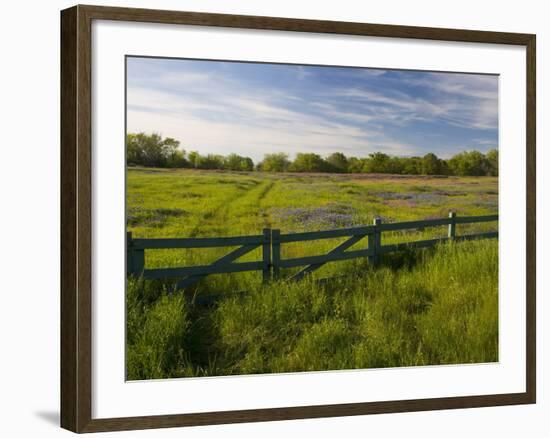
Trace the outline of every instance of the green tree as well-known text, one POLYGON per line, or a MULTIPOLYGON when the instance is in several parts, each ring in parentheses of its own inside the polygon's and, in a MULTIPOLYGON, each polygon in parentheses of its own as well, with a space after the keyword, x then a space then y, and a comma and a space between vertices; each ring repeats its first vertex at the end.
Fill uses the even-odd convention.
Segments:
POLYGON ((224 157, 220 155, 214 154, 209 154, 205 156, 200 155, 197 164, 197 168, 202 169, 212 170, 217 169, 224 169, 224 157))
POLYGON ((481 176, 489 174, 489 163, 486 157, 481 152, 473 150, 475 151, 468 151, 457 154, 448 161, 449 168, 452 174, 460 176, 481 176))
POLYGON ((167 166, 168 158, 174 155, 179 146, 180 142, 172 138, 167 138, 163 139, 161 135, 156 133, 151 134, 139 133, 130 133, 126 135, 127 165, 140 165, 154 167, 163 167, 167 166))
POLYGON ((178 168, 189 167, 189 163, 186 159, 185 156, 185 152, 184 150, 176 149, 167 157, 166 163, 167 167, 176 168, 178 168))
POLYGON ((494 149, 488 151, 485 155, 488 162, 489 171, 489 175, 492 176, 498 176, 499 172, 499 159, 498 150, 494 149))
POLYGON ((254 169, 254 164, 253 160, 249 157, 243 157, 243 159, 241 162, 241 169, 239 170, 246 171, 253 171, 254 169))
POLYGON ((370 173, 391 173, 392 165, 390 156, 384 153, 376 152, 370 154, 363 167, 363 172, 370 173))
POLYGON ((200 160, 200 154, 196 151, 190 151, 187 157, 189 164, 192 168, 198 168, 198 164, 200 160))
POLYGON ((323 172, 327 171, 328 167, 327 163, 323 159, 320 155, 312 153, 298 153, 295 158, 290 167, 289 170, 293 172, 323 172))
POLYGON ((253 170, 254 165, 252 159, 248 157, 244 157, 233 153, 224 158, 224 169, 238 171, 246 171, 253 170))
POLYGON ((290 163, 288 158, 288 154, 282 153, 274 153, 272 154, 266 154, 263 159, 258 165, 258 169, 262 171, 269 172, 285 172, 289 169, 290 163))
POLYGON ((397 157, 390 157, 389 168, 389 173, 396 174, 402 174, 403 172, 404 162, 401 158, 397 157))
POLYGON ((418 157, 401 157, 402 174, 411 175, 417 175, 422 173, 422 158, 418 157))
POLYGON ((143 163, 143 151, 137 138, 138 134, 126 134, 126 157, 127 165, 138 165, 143 163))
POLYGON ((441 161, 436 155, 432 153, 428 153, 422 158, 421 165, 421 173, 425 175, 438 175, 442 173, 441 161))
POLYGON ((348 159, 344 154, 339 152, 335 152, 328 156, 326 160, 329 165, 337 172, 341 172, 344 173, 348 171, 348 159))
POLYGON ((348 163, 348 167, 347 165, 348 172, 353 173, 361 173, 365 164, 365 159, 363 159, 355 157, 351 157, 347 159, 348 163))
POLYGON ((241 170, 241 165, 242 157, 234 153, 230 154, 224 158, 224 168, 228 170, 232 170, 236 171, 241 170))

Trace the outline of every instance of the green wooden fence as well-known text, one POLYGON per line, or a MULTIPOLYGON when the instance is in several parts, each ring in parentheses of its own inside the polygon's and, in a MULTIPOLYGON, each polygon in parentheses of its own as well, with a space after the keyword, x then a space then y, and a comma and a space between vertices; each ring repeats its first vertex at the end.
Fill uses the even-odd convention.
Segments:
POLYGON ((266 228, 260 235, 211 238, 153 238, 147 239, 133 238, 131 232, 127 232, 127 276, 141 276, 145 279, 179 279, 176 288, 181 289, 192 285, 207 276, 213 274, 253 271, 262 271, 264 281, 281 278, 281 268, 302 267, 290 279, 299 280, 330 262, 366 257, 374 265, 378 264, 381 255, 409 248, 426 248, 450 240, 458 241, 499 237, 496 231, 456 236, 456 225, 498 221, 498 215, 457 217, 452 211, 447 218, 391 223, 383 223, 380 218, 375 218, 373 225, 322 231, 281 234, 280 230, 266 228), (218 247, 238 247, 209 265, 149 269, 145 268, 145 250, 153 249, 217 248, 218 247), (281 247, 287 243, 349 237, 326 254, 285 259, 281 255, 281 247), (448 226, 447 237, 433 239, 382 245, 382 232, 427 228, 425 227, 448 226), (235 262, 242 256, 258 248, 262 248, 262 260, 244 262, 235 262), (369 246, 365 249, 347 250, 366 237, 369 246))
POLYGON ((127 275, 140 276, 146 279, 183 278, 175 285, 178 289, 190 286, 208 275, 213 274, 249 271, 263 271, 264 282, 270 278, 271 262, 271 229, 264 229, 262 235, 212 238, 167 238, 133 239, 131 232, 127 232, 127 275), (177 249, 231 247, 238 246, 238 247, 209 265, 169 268, 146 269, 144 253, 146 249, 177 249), (262 260, 258 261, 234 263, 237 259, 261 246, 262 248, 262 260))

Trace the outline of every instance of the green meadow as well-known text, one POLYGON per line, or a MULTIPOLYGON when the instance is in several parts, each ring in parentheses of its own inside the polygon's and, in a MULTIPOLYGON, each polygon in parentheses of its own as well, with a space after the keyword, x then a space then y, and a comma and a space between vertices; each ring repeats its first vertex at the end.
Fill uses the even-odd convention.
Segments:
MULTIPOLYGON (((129 380, 157 378, 243 374, 491 362, 498 361, 498 243, 497 239, 442 244, 430 249, 405 251, 382 257, 380 265, 373 269, 365 258, 329 263, 301 282, 284 281, 299 268, 282 270, 282 280, 264 284, 260 272, 211 275, 186 291, 173 293, 173 282, 129 280, 127 288, 127 376, 129 380), (199 303, 200 297, 214 294, 222 297, 206 307, 199 303)), ((498 177, 441 177, 363 174, 328 174, 245 172, 184 169, 128 168, 127 172, 127 229, 136 237, 217 237, 261 234, 263 228, 280 229, 282 233, 333 229, 371 224, 376 216, 386 223, 446 217, 453 210, 459 217, 498 213, 498 177)), ((145 268, 208 265, 233 248, 146 251, 145 268)), ((282 245, 282 258, 324 254, 346 239, 330 239, 282 245)), ((381 244, 404 242, 445 236, 448 230, 444 226, 385 233, 381 244)), ((496 223, 457 225, 457 235, 496 230, 496 223)), ((260 260, 260 249, 244 256, 240 261, 260 260)), ((365 248, 368 240, 363 238, 353 249, 365 248)))

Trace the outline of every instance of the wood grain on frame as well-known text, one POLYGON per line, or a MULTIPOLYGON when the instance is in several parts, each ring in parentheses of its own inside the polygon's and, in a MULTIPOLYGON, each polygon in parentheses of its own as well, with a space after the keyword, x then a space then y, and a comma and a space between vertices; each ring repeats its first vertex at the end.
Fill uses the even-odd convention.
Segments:
POLYGON ((536 90, 536 35, 511 33, 341 22, 280 18, 90 6, 76 6, 61 12, 61 426, 75 432, 89 432, 296 419, 444 409, 536 403, 536 341, 535 228, 536 206, 535 192, 536 90), (92 400, 91 237, 91 24, 95 19, 306 32, 517 45, 526 46, 527 62, 526 68, 527 80, 526 98, 527 106, 527 228, 526 251, 527 257, 526 392, 520 393, 312 406, 120 418, 91 419, 92 400))

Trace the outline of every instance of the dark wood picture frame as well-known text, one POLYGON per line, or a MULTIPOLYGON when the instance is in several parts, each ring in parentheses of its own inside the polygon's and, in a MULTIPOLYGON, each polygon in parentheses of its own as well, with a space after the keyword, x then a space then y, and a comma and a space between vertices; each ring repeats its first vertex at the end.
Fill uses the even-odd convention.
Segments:
POLYGON ((535 228, 536 206, 535 196, 536 84, 536 36, 528 34, 324 21, 282 18, 89 6, 80 5, 61 11, 61 426, 75 432, 90 432, 297 419, 505 405, 536 403, 536 333, 535 228), (328 405, 119 418, 92 419, 92 304, 91 271, 92 224, 91 197, 92 186, 91 125, 91 25, 93 20, 111 20, 305 32, 517 45, 526 47, 526 156, 527 160, 526 259, 526 392, 516 393, 328 405))

